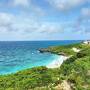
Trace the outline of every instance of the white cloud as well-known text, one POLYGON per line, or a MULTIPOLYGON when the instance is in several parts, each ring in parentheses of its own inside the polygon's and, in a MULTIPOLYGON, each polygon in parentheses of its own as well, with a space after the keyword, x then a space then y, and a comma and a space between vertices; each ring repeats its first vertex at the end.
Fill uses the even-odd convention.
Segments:
MULTIPOLYGON (((17 31, 22 31, 31 25, 29 25, 30 23, 27 24, 25 21, 25 19, 24 21, 25 17, 24 18, 21 16, 22 15, 18 16, 17 16, 7 13, 0 13, 0 30, 3 30, 1 31, 5 30, 7 32, 11 32, 12 31, 16 32, 17 31), (23 18, 23 20, 23 22, 18 19, 21 17, 21 20, 23 18)), ((19 32, 17 32, 17 33, 18 33, 19 32)))
POLYGON ((39 15, 44 15, 45 14, 41 7, 38 6, 32 2, 34 0, 13 0, 11 4, 12 5, 15 7, 19 6, 20 7, 24 8, 23 11, 23 12, 27 13, 31 13, 31 12, 36 14, 39 15), (25 10, 25 11, 24 12, 24 10, 25 10))
MULTIPOLYGON (((16 12, 22 13, 30 15, 32 14, 33 15, 40 16, 44 16, 46 14, 42 7, 38 5, 34 2, 32 1, 34 0, 7 0, 7 2, 0 2, 0 8, 3 9, 1 8, 6 9, 10 10, 9 9, 10 8, 11 10, 11 8, 15 10, 16 9, 15 13, 16 12), (18 10, 17 11, 17 9, 18 9, 18 10)), ((11 12, 12 11, 10 11, 10 12, 11 12)))
POLYGON ((82 8, 81 12, 82 16, 86 17, 90 17, 90 8, 82 8))
POLYGON ((20 19, 20 22, 19 19, 15 16, 14 15, 14 19, 10 19, 12 18, 9 16, 13 16, 8 14, 5 15, 5 12, 4 15, 6 16, 2 16, 6 18, 4 18, 4 22, 0 20, 1 21, 0 24, 0 40, 31 40, 35 39, 33 40, 38 39, 47 39, 53 37, 53 35, 55 35, 59 33, 61 33, 62 29, 61 30, 60 26, 56 25, 59 23, 55 24, 54 22, 52 25, 52 22, 39 22, 36 20, 32 21, 32 20, 30 17, 29 20, 26 20, 26 17, 23 17, 23 23, 20 19), (8 21, 7 18, 10 18, 8 21))
POLYGON ((13 0, 13 4, 16 6, 20 5, 21 6, 25 6, 25 7, 29 6, 30 1, 29 3, 30 0, 13 0))
POLYGON ((28 17, 16 16, 10 14, 4 13, 0 13, 0 31, 13 32, 17 33, 16 32, 16 31, 22 34, 22 33, 27 34, 35 33, 42 34, 50 34, 61 33, 63 30, 59 24, 58 23, 50 22, 38 22, 38 21, 34 19, 34 16, 33 18, 31 17, 32 18, 28 17), (22 21, 23 18, 23 23, 22 21))
POLYGON ((13 15, 5 13, 0 13, 0 32, 1 30, 4 31, 8 31, 12 29, 12 28, 14 17, 13 15))
POLYGON ((58 9, 63 11, 71 9, 84 4, 85 3, 89 2, 89 0, 47 0, 51 5, 58 9))
POLYGON ((85 7, 87 8, 82 8, 80 12, 80 15, 75 22, 73 27, 71 28, 74 29, 74 32, 79 32, 85 34, 90 33, 90 24, 89 26, 90 22, 90 8, 89 8, 85 7))
POLYGON ((39 33, 44 34, 49 34, 62 33, 63 32, 63 28, 57 23, 52 23, 54 22, 50 23, 46 22, 47 23, 43 23, 39 26, 38 31, 39 33))
POLYGON ((14 18, 13 15, 4 13, 0 13, 0 26, 3 25, 9 25, 7 24, 12 23, 12 19, 14 18))

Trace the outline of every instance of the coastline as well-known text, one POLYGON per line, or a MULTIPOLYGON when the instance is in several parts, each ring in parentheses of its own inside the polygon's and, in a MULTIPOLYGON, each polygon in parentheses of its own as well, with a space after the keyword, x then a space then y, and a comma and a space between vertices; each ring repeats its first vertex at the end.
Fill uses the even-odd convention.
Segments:
POLYGON ((60 67, 63 63, 63 62, 69 58, 68 56, 60 55, 59 56, 56 60, 54 60, 50 63, 47 65, 45 66, 48 68, 56 68, 60 67))

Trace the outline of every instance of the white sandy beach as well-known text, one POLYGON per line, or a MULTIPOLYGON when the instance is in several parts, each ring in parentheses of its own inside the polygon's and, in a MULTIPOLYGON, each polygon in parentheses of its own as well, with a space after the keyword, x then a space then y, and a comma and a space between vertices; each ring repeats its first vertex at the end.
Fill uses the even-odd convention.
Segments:
POLYGON ((49 68, 56 68, 60 67, 63 62, 69 58, 70 57, 65 56, 61 56, 63 55, 59 56, 59 58, 53 61, 45 67, 49 68))

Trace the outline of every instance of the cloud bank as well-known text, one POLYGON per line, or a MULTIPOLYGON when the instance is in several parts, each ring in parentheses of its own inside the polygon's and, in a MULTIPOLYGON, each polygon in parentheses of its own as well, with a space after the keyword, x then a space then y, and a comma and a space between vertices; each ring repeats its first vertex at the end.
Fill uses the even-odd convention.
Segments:
POLYGON ((4 37, 6 41, 7 37, 9 39, 14 39, 18 40, 18 38, 21 39, 58 39, 75 39, 75 36, 77 36, 79 40, 81 37, 82 39, 86 37, 89 38, 90 30, 90 0, 37 0, 39 1, 35 0, 1 0, 0 3, 0 39, 1 41, 4 37), (83 37, 81 36, 84 35, 83 37))
POLYGON ((55 8, 62 11, 66 11, 71 9, 76 8, 80 6, 85 4, 86 3, 90 3, 90 1, 88 0, 47 0, 49 3, 51 5, 55 8))

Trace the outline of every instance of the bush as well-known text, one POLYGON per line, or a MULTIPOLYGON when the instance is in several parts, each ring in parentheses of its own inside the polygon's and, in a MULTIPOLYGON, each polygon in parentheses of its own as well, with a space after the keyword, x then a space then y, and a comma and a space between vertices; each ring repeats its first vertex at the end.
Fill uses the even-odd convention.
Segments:
POLYGON ((77 54, 77 58, 81 58, 87 55, 86 54, 86 53, 82 51, 78 53, 77 54))

